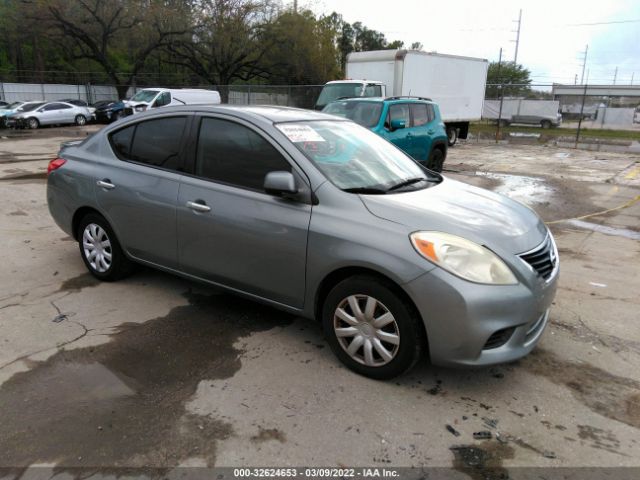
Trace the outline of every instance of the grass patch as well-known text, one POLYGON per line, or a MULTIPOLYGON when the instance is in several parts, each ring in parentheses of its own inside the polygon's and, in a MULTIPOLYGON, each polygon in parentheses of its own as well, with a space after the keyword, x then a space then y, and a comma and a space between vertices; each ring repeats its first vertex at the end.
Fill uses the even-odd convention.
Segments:
MULTIPOLYGON (((575 138, 577 132, 577 128, 570 128, 560 127, 545 129, 539 127, 517 126, 507 126, 500 129, 503 134, 514 133, 531 133, 540 134, 547 137, 564 137, 575 138)), ((589 139, 600 139, 604 140, 608 139, 633 140, 640 141, 640 131, 596 129, 581 128, 580 138, 589 139)), ((474 134, 495 134, 497 128, 495 124, 480 122, 470 124, 470 132, 474 134)))

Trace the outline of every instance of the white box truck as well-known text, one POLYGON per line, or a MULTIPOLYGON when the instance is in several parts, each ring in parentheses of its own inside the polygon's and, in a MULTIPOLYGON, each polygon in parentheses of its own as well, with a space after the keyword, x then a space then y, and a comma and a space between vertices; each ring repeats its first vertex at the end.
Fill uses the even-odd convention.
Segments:
POLYGON ((342 97, 369 96, 409 96, 429 98, 438 103, 446 127, 450 145, 454 144, 458 137, 467 138, 469 122, 481 119, 482 115, 488 66, 486 59, 408 50, 381 50, 375 51, 350 53, 347 58, 346 69, 346 80, 328 82, 323 88, 316 104, 316 109, 322 109, 327 103, 342 97))

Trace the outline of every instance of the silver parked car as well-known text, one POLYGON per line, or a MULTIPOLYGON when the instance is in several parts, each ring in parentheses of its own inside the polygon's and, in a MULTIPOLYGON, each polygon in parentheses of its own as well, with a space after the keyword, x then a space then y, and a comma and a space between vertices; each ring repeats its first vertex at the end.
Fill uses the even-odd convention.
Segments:
POLYGON ((10 120, 17 128, 26 127, 35 129, 42 125, 54 125, 75 124, 81 126, 85 125, 92 115, 88 108, 64 102, 49 102, 41 105, 37 108, 26 111, 18 112, 10 116, 10 120))
POLYGON ((356 372, 379 379, 389 378, 408 370, 426 351, 435 365, 485 365, 514 360, 530 352, 541 337, 555 293, 559 267, 556 245, 546 226, 531 209, 501 195, 461 183, 425 169, 393 145, 353 122, 316 112, 278 107, 167 107, 123 119, 81 142, 65 145, 49 166, 47 197, 50 212, 59 226, 78 241, 80 253, 89 271, 100 280, 115 281, 130 273, 136 262, 216 285, 283 310, 322 321, 328 342, 339 359, 356 372))

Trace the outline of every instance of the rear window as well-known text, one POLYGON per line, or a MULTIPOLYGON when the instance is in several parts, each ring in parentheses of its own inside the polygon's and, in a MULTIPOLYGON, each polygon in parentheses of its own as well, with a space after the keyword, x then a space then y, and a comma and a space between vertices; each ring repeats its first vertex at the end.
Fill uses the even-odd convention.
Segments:
POLYGON ((382 103, 357 101, 337 101, 326 106, 323 110, 323 112, 347 118, 362 126, 369 128, 373 127, 378 124, 382 108, 382 103))
POLYGON ((143 121, 120 130, 111 135, 111 145, 119 158, 146 164, 156 167, 181 171, 182 165, 180 158, 180 146, 186 121, 186 116, 177 116, 143 121))

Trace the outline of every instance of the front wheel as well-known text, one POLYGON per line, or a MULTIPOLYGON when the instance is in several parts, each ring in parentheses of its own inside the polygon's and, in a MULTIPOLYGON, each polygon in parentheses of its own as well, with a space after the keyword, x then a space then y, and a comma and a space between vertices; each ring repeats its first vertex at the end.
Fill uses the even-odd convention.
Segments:
POLYGON ((35 118, 30 118, 28 121, 28 125, 30 129, 37 129, 39 126, 39 121, 35 118))
POLYGON ((77 115, 75 118, 75 124, 79 126, 84 126, 86 123, 86 117, 82 115, 77 115))
POLYGON ((322 308, 322 318, 325 335, 335 355, 350 369, 365 376, 376 379, 390 379, 407 371, 418 361, 422 354, 425 346, 424 329, 418 316, 396 292, 396 288, 383 279, 365 275, 358 275, 344 280, 336 285, 329 293, 322 308))
POLYGON ((550 121, 548 120, 544 120, 541 122, 541 126, 543 129, 547 129, 551 128, 552 125, 550 121))
POLYGON ((133 270, 133 264, 125 255, 111 227, 104 217, 94 212, 85 216, 80 223, 77 234, 80 252, 83 260, 90 273, 99 280, 108 281, 118 280, 130 274, 133 270))

